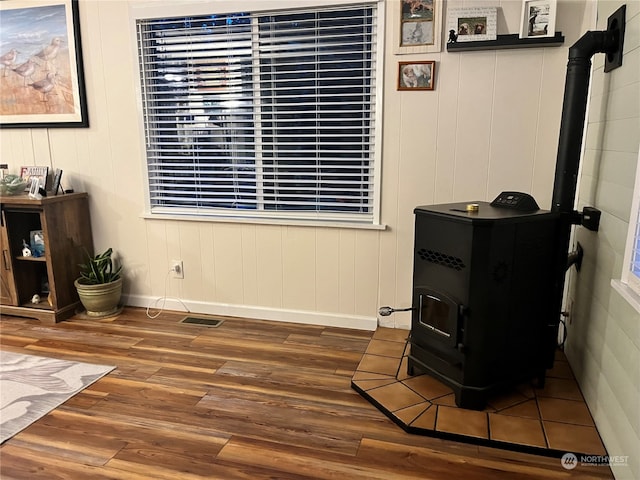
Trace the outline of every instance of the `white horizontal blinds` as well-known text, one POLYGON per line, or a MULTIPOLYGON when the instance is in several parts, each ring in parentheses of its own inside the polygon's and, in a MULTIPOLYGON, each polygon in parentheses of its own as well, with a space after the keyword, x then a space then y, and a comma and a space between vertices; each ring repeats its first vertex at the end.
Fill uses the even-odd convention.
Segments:
POLYGON ((148 175, 152 210, 171 208, 201 213, 242 209, 243 213, 274 214, 353 219, 371 222, 373 217, 375 98, 376 17, 374 5, 271 13, 223 15, 184 19, 157 19, 138 22, 144 110, 147 127, 148 175))
POLYGON ((261 109, 265 200, 265 208, 355 212, 371 216, 373 196, 373 89, 373 9, 368 7, 338 11, 332 10, 259 17, 259 39, 262 105, 261 109))
POLYGON ((140 59, 143 72, 143 104, 146 123, 147 157, 151 207, 175 207, 192 210, 216 208, 255 208, 254 200, 256 195, 254 138, 252 101, 253 91, 251 80, 252 62, 251 18, 246 14, 219 16, 206 16, 198 18, 158 19, 139 22, 141 45, 140 59))

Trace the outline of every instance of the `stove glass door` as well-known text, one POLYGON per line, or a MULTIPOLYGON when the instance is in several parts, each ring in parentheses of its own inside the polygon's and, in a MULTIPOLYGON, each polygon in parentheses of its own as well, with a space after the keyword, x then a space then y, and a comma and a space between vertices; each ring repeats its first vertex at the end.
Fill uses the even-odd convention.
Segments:
POLYGON ((447 345, 455 346, 457 343, 458 319, 458 314, 459 308, 458 303, 443 294, 424 289, 419 289, 417 301, 417 322, 421 330, 430 336, 435 337, 447 345))

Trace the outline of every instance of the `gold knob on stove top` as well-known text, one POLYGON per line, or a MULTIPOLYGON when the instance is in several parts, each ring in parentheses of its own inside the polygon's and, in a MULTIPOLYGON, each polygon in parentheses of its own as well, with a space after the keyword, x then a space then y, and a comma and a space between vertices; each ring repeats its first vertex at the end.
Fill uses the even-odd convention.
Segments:
POLYGON ((466 205, 466 211, 469 212, 478 212, 479 210, 479 204, 475 203, 471 203, 466 205))

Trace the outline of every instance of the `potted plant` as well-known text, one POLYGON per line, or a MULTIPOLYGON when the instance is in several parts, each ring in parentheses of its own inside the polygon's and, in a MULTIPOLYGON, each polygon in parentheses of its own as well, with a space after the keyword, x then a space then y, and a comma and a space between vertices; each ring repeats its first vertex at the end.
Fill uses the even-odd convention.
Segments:
POLYGON ((103 317, 111 315, 118 311, 122 290, 122 266, 115 267, 112 257, 113 249, 109 248, 102 253, 92 256, 87 253, 87 261, 80 265, 80 277, 74 281, 81 302, 90 317, 103 317))

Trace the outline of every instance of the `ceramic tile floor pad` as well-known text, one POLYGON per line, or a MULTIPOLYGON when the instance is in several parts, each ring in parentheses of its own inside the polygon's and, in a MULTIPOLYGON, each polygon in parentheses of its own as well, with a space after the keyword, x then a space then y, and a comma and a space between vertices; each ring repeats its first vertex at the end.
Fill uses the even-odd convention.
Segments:
POLYGON ((428 375, 408 376, 406 372, 406 356, 409 348, 406 344, 407 330, 380 328, 375 332, 352 380, 352 387, 407 432, 549 456, 560 457, 567 452, 589 455, 606 455, 606 451, 570 367, 561 351, 557 352, 554 368, 548 371, 544 389, 537 389, 528 384, 522 384, 490 398, 484 411, 465 410, 456 406, 452 389, 428 375))

